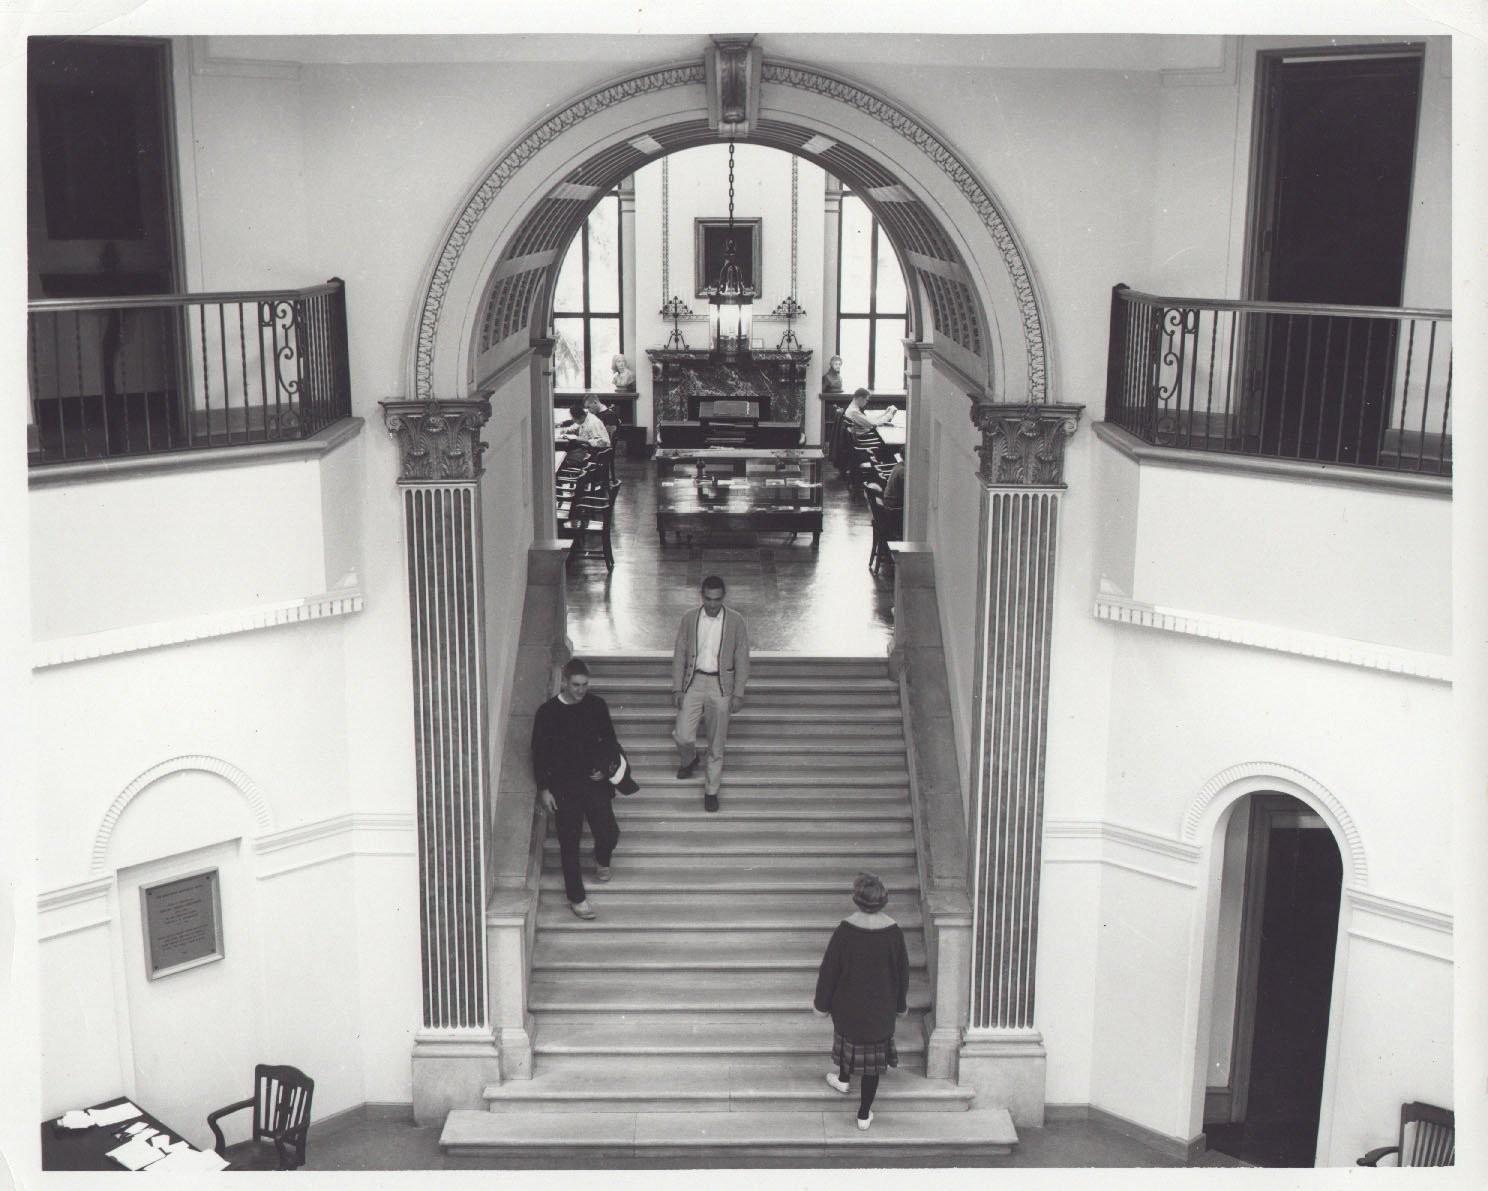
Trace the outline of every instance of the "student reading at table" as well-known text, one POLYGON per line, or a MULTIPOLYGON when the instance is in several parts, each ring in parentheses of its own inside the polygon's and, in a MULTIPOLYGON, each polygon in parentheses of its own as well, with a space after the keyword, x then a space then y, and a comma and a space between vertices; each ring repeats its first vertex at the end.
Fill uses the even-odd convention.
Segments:
POLYGON ((865 408, 870 395, 866 388, 858 388, 854 392, 842 415, 849 423, 862 429, 874 429, 878 426, 892 421, 898 411, 892 404, 875 416, 868 413, 865 408))

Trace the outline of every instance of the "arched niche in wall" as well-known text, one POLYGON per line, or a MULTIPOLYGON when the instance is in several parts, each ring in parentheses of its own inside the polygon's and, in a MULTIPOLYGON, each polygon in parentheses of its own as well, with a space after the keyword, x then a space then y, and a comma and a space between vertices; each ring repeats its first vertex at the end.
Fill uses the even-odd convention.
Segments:
POLYGON ((222 840, 264 834, 273 827, 269 805, 254 782, 238 768, 218 758, 202 755, 175 757, 151 767, 128 784, 112 802, 95 833, 90 872, 95 877, 115 869, 161 857, 187 852, 222 840))

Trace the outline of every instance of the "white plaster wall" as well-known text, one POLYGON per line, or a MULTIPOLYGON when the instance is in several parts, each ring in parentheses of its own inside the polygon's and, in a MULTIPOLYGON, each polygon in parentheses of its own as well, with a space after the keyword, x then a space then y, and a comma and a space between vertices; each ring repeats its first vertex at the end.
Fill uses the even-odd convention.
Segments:
POLYGON ((1335 1089, 1334 1117, 1331 1134, 1319 1148, 1319 1164, 1347 1166, 1367 1150, 1396 1141, 1401 1103, 1413 1100, 1447 1106, 1454 1105, 1453 1017, 1453 971, 1450 961, 1353 935, 1350 942, 1346 971, 1343 1015, 1335 1089))
POLYGON ((354 919, 345 926, 357 950, 359 1010, 355 1048, 361 1064, 364 1098, 367 1102, 405 1104, 412 1100, 410 1055, 421 1016, 419 894, 414 832, 410 826, 403 841, 393 839, 382 853, 358 854, 354 859, 356 901, 354 919))
POLYGON ((313 595, 327 590, 319 469, 314 461, 289 461, 223 471, 167 472, 45 487, 30 493, 31 540, 46 547, 35 552, 31 572, 34 640, 44 640, 313 595))
POLYGON ((44 1119, 72 1108, 98 1103, 116 1096, 133 1072, 125 1069, 127 1022, 120 1022, 122 988, 114 983, 114 942, 108 925, 98 925, 40 942, 37 957, 41 1069, 40 1113, 44 1119))
POLYGON ((172 46, 184 266, 189 290, 200 292, 298 287, 326 280, 331 274, 317 274, 310 261, 306 219, 306 157, 298 79, 281 71, 270 75, 254 67, 238 67, 233 74, 219 62, 204 74, 201 48, 187 38, 174 38, 172 46))
POLYGON ((1187 1096, 1193 1073, 1185 1065, 1186 982, 1191 916, 1197 911, 1194 887, 1110 864, 1101 866, 1101 892, 1098 904, 1101 927, 1097 944, 1089 1103, 1174 1138, 1190 1137, 1187 1096))
POLYGON ((1132 596, 1144 602, 1445 655, 1451 653, 1451 500, 1444 495, 1423 495, 1224 472, 1154 466, 1142 468, 1132 596))
POLYGON ((1207 781, 1230 766, 1248 762, 1276 762, 1307 773, 1340 800, 1356 823, 1369 858, 1371 892, 1450 911, 1451 877, 1441 861, 1452 845, 1447 817, 1421 814, 1421 806, 1435 806, 1450 782, 1446 735, 1451 694, 1444 684, 1329 662, 1125 626, 1110 627, 1116 638, 1108 760, 1108 817, 1119 822, 1175 837, 1186 809, 1207 781))
POLYGON ((1070 858, 1054 858, 1046 852, 1040 874, 1039 899, 1039 939, 1035 973, 1036 1027, 1041 1031, 1047 1053, 1045 1098, 1048 1104, 1088 1104, 1092 1102, 1092 1064, 1094 1059, 1097 986, 1094 981, 1070 978, 1072 973, 1095 971, 1102 930, 1100 866, 1070 858))

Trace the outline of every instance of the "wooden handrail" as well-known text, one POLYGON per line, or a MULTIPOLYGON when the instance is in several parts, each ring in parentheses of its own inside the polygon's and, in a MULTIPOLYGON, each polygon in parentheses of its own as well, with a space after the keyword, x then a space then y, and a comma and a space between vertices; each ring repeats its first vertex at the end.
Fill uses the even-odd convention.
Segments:
POLYGON ((1232 299, 1191 298, 1156 295, 1117 286, 1120 300, 1146 302, 1174 308, 1189 308, 1311 315, 1402 319, 1411 318, 1451 320, 1452 310, 1426 308, 1260 301, 1232 299))
POLYGON ((345 285, 338 278, 323 283, 296 289, 258 291, 232 291, 119 296, 78 299, 37 299, 28 301, 28 311, 32 313, 59 311, 108 311, 127 308, 144 308, 255 301, 260 302, 309 297, 339 291, 345 285))

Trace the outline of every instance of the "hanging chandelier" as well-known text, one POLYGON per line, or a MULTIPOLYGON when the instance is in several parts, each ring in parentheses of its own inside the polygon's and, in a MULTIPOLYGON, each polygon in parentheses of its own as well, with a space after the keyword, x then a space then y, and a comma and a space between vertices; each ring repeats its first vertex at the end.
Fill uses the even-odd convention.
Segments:
POLYGON ((752 318, 752 302, 756 295, 752 286, 746 286, 736 260, 736 246, 734 237, 735 161, 735 144, 732 139, 728 143, 728 220, 724 259, 715 283, 705 290, 709 303, 711 337, 714 350, 729 359, 748 349, 752 318))

